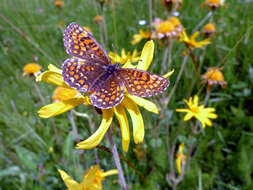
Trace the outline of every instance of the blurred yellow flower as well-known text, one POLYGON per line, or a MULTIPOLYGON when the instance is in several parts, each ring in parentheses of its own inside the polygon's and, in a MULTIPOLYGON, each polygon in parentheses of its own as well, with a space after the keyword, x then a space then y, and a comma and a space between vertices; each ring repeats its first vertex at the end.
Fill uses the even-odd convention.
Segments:
POLYGON ((206 39, 198 42, 197 43, 196 38, 199 34, 199 32, 196 32, 189 38, 186 33, 184 29, 183 30, 179 39, 180 42, 184 42, 187 46, 187 47, 192 49, 197 48, 203 48, 205 45, 210 44, 210 40, 212 39, 208 38, 206 39))
POLYGON ((200 105, 199 107, 198 103, 199 99, 197 95, 195 95, 192 101, 192 97, 190 97, 189 101, 185 100, 184 100, 186 104, 187 104, 189 108, 187 109, 176 109, 177 112, 185 112, 187 113, 184 118, 184 121, 188 121, 189 120, 193 117, 194 117, 200 121, 202 125, 202 126, 204 129, 206 125, 211 126, 212 126, 212 123, 210 119, 214 119, 218 117, 214 112, 215 112, 215 108, 205 108, 204 105, 200 105))
POLYGON ((182 24, 178 18, 174 16, 170 17, 169 16, 168 21, 171 22, 173 24, 176 32, 175 37, 176 35, 176 37, 180 35, 180 34, 183 30, 183 25, 182 24))
POLYGON ((212 10, 216 10, 215 9, 221 6, 224 6, 226 4, 221 0, 206 0, 202 5, 202 7, 206 6, 210 6, 208 7, 212 10))
POLYGON ((148 30, 144 31, 141 29, 140 29, 138 34, 134 34, 133 37, 134 39, 130 42, 133 46, 134 45, 138 43, 143 39, 150 39, 151 37, 151 32, 148 30))
POLYGON ((124 64, 128 62, 128 61, 133 62, 135 62, 139 60, 140 59, 139 54, 141 53, 138 53, 136 49, 134 50, 132 54, 131 53, 129 50, 126 54, 124 47, 121 51, 121 55, 117 55, 119 54, 113 52, 109 52, 108 56, 109 56, 113 64, 114 63, 119 63, 124 64))
POLYGON ((203 28, 201 32, 205 37, 209 37, 213 36, 216 32, 216 28, 214 24, 210 23, 209 23, 207 24, 203 27, 203 28))
POLYGON ((224 77, 222 73, 219 68, 215 67, 210 67, 207 72, 203 75, 202 74, 202 79, 203 79, 208 82, 207 87, 207 93, 211 91, 210 90, 214 85, 219 84, 224 88, 226 87, 227 83, 224 79, 224 77))
POLYGON ((156 32, 159 39, 163 38, 164 37, 169 37, 173 35, 174 27, 174 25, 170 22, 166 20, 167 21, 164 21, 159 24, 158 25, 156 29, 156 32))
POLYGON ((99 169, 98 165, 94 166, 91 166, 89 170, 85 172, 84 176, 83 174, 82 182, 80 183, 77 182, 70 177, 67 173, 62 170, 58 169, 59 174, 60 172, 61 177, 68 189, 69 190, 102 190, 102 183, 101 183, 104 178, 108 176, 117 174, 118 172, 116 169, 105 172, 104 171, 99 169))
POLYGON ((23 69, 24 70, 23 75, 24 76, 28 75, 32 76, 36 76, 35 77, 39 75, 41 71, 42 67, 37 63, 28 63, 30 64, 26 64, 23 69))
POLYGON ((58 0, 54 2, 54 4, 56 7, 63 8, 64 6, 64 2, 60 0, 58 0))
POLYGON ((176 158, 177 156, 176 161, 176 167, 179 174, 183 173, 182 172, 182 169, 184 169, 186 162, 186 158, 187 158, 184 154, 183 152, 184 148, 184 144, 180 144, 178 152, 176 158))

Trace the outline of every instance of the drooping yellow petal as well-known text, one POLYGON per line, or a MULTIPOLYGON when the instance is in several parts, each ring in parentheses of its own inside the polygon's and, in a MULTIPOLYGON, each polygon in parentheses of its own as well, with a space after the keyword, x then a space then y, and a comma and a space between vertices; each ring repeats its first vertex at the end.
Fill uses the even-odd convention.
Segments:
POLYGON ((62 74, 62 70, 58 68, 52 64, 49 64, 48 67, 49 71, 55 72, 59 74, 62 74))
POLYGON ((38 112, 39 116, 43 118, 50 118, 68 111, 81 104, 85 102, 83 101, 86 101, 84 97, 80 96, 79 97, 70 99, 63 101, 47 105, 41 108, 38 112))
POLYGON ((135 96, 133 96, 129 94, 125 95, 138 105, 146 109, 147 110, 156 114, 158 114, 159 111, 158 110, 157 106, 152 102, 143 98, 135 96))
POLYGON ((105 177, 112 175, 118 174, 118 170, 114 169, 107 171, 102 173, 102 176, 105 177))
POLYGON ((131 99, 126 96, 123 100, 122 103, 126 108, 129 113, 132 120, 133 128, 133 132, 134 142, 137 144, 143 142, 144 136, 144 125, 142 116, 137 106, 131 99))
POLYGON ((168 79, 174 72, 174 69, 171 69, 173 70, 163 75, 163 77, 168 79))
POLYGON ((154 44, 153 40, 147 42, 146 43, 143 48, 141 55, 141 61, 139 61, 137 68, 138 69, 143 70, 147 70, 149 67, 153 59, 154 49, 154 44))
POLYGON ((58 171, 60 174, 62 179, 68 188, 70 190, 82 190, 82 186, 71 178, 67 173, 62 170, 58 169, 58 171))
POLYGON ((113 113, 112 109, 104 109, 103 111, 102 109, 103 115, 102 121, 99 127, 94 134, 87 139, 77 144, 77 149, 90 149, 96 147, 100 142, 104 136, 106 132, 110 126, 111 123, 113 118, 113 113))
POLYGON ((44 72, 40 75, 37 77, 36 78, 36 82, 38 82, 43 81, 57 86, 61 86, 66 88, 70 88, 70 87, 66 85, 62 78, 62 75, 56 72, 52 71, 46 71, 44 72))
POLYGON ((124 108, 120 103, 119 105, 113 108, 115 114, 119 122, 121 130, 122 140, 122 147, 125 152, 127 152, 129 147, 130 139, 129 127, 128 122, 127 116, 125 112, 124 108))

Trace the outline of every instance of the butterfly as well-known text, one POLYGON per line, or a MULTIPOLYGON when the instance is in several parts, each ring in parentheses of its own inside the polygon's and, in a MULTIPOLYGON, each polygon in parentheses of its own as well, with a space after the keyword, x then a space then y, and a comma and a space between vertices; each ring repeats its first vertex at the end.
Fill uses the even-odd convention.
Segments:
POLYGON ((102 109, 109 109, 119 104, 123 100, 125 93, 125 88, 131 95, 143 97, 149 97, 161 93, 166 90, 169 85, 169 80, 156 74, 136 69, 128 68, 120 68, 120 63, 111 64, 109 57, 100 45, 95 40, 91 33, 87 32, 84 28, 76 23, 71 23, 64 32, 64 45, 68 54, 74 57, 65 60, 62 66, 62 71, 63 81, 71 87, 83 93, 89 93, 92 104, 96 107, 102 109))

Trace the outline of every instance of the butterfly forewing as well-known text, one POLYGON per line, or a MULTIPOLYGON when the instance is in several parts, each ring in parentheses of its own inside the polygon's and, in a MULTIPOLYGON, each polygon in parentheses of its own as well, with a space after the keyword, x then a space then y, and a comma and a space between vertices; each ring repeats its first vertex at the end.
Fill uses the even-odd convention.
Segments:
POLYGON ((130 69, 124 68, 126 69, 120 69, 119 72, 120 76, 124 81, 125 86, 130 94, 137 96, 146 97, 155 95, 161 93, 166 90, 169 85, 169 80, 165 78, 155 74, 148 72, 136 69, 130 69))
POLYGON ((73 56, 75 56, 79 58, 94 58, 102 61, 101 63, 105 64, 109 64, 110 62, 108 56, 96 41, 92 35, 88 32, 81 26, 76 23, 71 23, 66 29, 64 32, 64 44, 67 53, 73 56))
POLYGON ((92 61, 88 59, 71 58, 66 60, 65 61, 62 66, 62 72, 63 80, 71 87, 79 91, 83 92, 87 92, 94 86, 100 75, 103 75, 104 71, 100 65, 100 64, 95 61, 92 61))
POLYGON ((91 95, 90 97, 93 104, 95 106, 101 109, 108 109, 113 107, 117 105, 123 100, 124 94, 124 85, 122 80, 119 80, 115 74, 117 73, 110 75, 107 79, 99 81, 95 87, 94 86, 94 91, 91 95))

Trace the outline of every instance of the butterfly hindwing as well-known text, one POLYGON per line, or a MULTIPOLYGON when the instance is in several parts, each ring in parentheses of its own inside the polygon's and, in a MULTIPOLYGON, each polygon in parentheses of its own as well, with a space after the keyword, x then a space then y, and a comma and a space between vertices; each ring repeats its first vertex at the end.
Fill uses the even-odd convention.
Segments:
POLYGON ((110 63, 109 59, 107 55, 101 47, 96 41, 92 35, 81 26, 76 23, 71 23, 66 29, 64 32, 64 45, 66 49, 66 52, 71 55, 80 58, 92 58, 97 59, 103 61, 100 63, 108 64, 110 63))
POLYGON ((119 70, 119 73, 124 82, 126 88, 129 93, 136 96, 147 97, 155 95, 161 93, 166 90, 169 85, 169 80, 165 78, 155 74, 148 72, 136 69, 131 69, 125 68, 119 70))
POLYGON ((95 82, 101 74, 102 76, 104 71, 98 62, 97 64, 95 61, 91 61, 88 59, 71 58, 66 60, 65 61, 62 66, 62 73, 63 79, 68 85, 77 90, 81 92, 87 92, 94 86, 95 82))
POLYGON ((91 95, 90 97, 92 102, 94 106, 99 108, 102 109, 108 109, 113 107, 117 105, 123 100, 124 94, 124 85, 123 81, 118 78, 117 77, 115 74, 113 74, 103 81, 101 81, 94 87, 94 91, 91 95))

